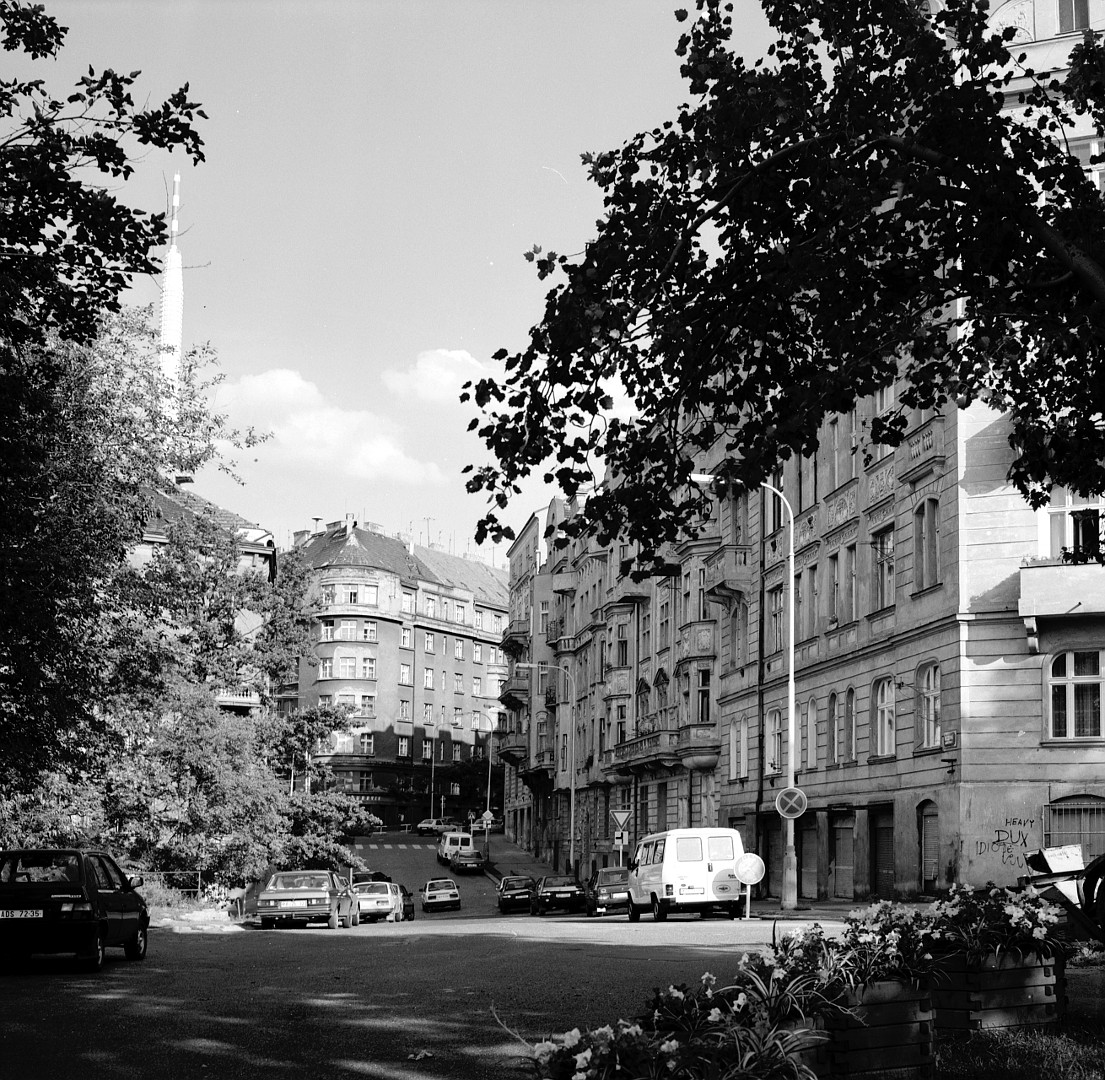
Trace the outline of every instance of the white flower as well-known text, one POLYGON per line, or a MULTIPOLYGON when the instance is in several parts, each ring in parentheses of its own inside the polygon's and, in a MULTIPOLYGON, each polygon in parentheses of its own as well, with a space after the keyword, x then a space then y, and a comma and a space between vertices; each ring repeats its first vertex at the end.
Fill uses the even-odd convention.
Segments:
POLYGON ((544 1041, 537 1044, 533 1047, 533 1054, 535 1059, 541 1064, 545 1064, 558 1049, 557 1044, 548 1041, 544 1041))
POLYGON ((735 1011, 741 1011, 747 1003, 748 999, 746 993, 741 992, 738 996, 734 1004, 735 1011))
POLYGON ((561 1038, 562 1044, 565 1048, 571 1048, 578 1044, 581 1040, 581 1033, 578 1027, 568 1032, 564 1033, 561 1038))
POLYGON ((708 972, 706 972, 701 977, 701 982, 704 987, 710 988, 716 985, 717 980, 715 976, 708 972))
POLYGON ((708 1021, 716 1023, 722 1021, 722 1014, 720 1009, 716 1007, 712 1008, 707 1017, 708 1021))
POLYGON ((679 1044, 676 1040, 672 1039, 661 1044, 659 1049, 662 1053, 670 1055, 676 1054, 679 1048, 679 1044))
POLYGON ((575 1065, 577 1070, 584 1070, 590 1062, 592 1055, 592 1050, 589 1048, 575 1056, 575 1065))
POLYGON ((674 998, 678 1000, 683 1000, 685 997, 684 993, 673 985, 670 985, 667 991, 667 996, 674 998))

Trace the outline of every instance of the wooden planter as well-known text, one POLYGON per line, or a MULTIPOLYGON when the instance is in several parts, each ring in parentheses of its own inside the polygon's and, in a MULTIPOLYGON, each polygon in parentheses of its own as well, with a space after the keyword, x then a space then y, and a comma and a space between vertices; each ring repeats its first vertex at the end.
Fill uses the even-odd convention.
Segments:
POLYGON ((1058 1026, 1062 1022, 1066 1007, 1066 984, 1063 957, 1043 958, 1034 953, 1006 952, 975 959, 963 954, 952 954, 940 960, 934 973, 932 993, 938 1038, 945 1038, 975 1030, 993 1028, 1058 1026))
POLYGON ((849 993, 843 1003, 851 1014, 831 1017, 825 1022, 831 1038, 829 1049, 830 1076, 867 1080, 932 1080, 934 1073, 933 1043, 934 1037, 933 1007, 929 988, 892 981, 870 983, 861 990, 849 993))

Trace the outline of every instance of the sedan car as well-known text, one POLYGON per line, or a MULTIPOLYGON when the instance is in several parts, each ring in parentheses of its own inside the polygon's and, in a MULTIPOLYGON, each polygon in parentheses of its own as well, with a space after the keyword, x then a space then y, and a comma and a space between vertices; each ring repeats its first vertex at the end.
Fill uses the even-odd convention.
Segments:
POLYGON ((478 848, 463 848, 454 852, 449 859, 449 867, 454 874, 470 872, 483 872, 486 864, 483 851, 478 848))
POLYGON ((387 882, 365 882, 355 884, 354 888, 356 893, 360 921, 372 923, 382 919, 389 921, 400 921, 404 918, 402 893, 398 884, 387 882))
POLYGON ((336 873, 318 870, 277 872, 271 877, 258 898, 257 909, 263 930, 300 922, 324 922, 331 929, 359 925, 359 906, 353 888, 336 873))
POLYGON ((129 960, 142 960, 146 956, 150 918, 147 906, 137 887, 142 885, 141 877, 127 877, 108 852, 95 849, 50 849, 0 850, 0 957, 22 959, 34 953, 74 953, 85 968, 96 972, 103 966, 106 947, 121 947, 129 960))
POLYGON ((587 914, 591 917, 603 915, 613 911, 628 910, 629 899, 628 892, 628 867, 609 867, 596 870, 585 886, 585 899, 587 914))
POLYGON ((536 883, 533 878, 524 876, 510 876, 502 878, 497 889, 497 902, 499 911, 504 914, 512 910, 518 910, 529 911, 536 888, 536 883))
POLYGON ((584 892, 580 885, 569 875, 545 876, 539 880, 530 905, 530 914, 539 915, 552 910, 562 910, 570 912, 579 912, 584 910, 585 904, 584 892))
POLYGON ((419 836, 430 835, 440 836, 446 832, 460 829, 458 824, 451 819, 437 818, 428 818, 420 821, 414 828, 414 832, 419 836))
POLYGON ((459 911, 461 907, 460 894, 455 882, 451 879, 445 878, 427 880, 420 890, 419 896, 423 912, 427 912, 437 909, 452 908, 459 911))

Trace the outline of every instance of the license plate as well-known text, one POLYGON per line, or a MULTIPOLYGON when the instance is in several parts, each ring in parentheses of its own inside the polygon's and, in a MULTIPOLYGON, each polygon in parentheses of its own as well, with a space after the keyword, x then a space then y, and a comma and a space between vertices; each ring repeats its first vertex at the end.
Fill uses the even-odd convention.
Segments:
POLYGON ((44 918, 44 912, 40 909, 0 909, 0 918, 20 919, 33 918, 44 918))
POLYGON ((616 892, 610 895, 613 901, 618 901, 625 900, 629 897, 627 892, 616 892))
POLYGON ((278 903, 278 907, 283 908, 293 908, 301 906, 300 902, 293 900, 280 900, 278 903))

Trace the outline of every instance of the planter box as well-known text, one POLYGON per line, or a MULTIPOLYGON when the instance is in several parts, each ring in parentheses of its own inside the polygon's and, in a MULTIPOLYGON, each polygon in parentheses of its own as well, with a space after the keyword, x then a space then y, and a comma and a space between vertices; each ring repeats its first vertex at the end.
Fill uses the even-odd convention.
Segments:
POLYGON ((871 983, 860 991, 849 994, 842 1003, 850 1010, 851 1015, 829 1017, 825 1024, 831 1038, 829 1050, 831 1076, 854 1078, 861 1080, 932 1080, 935 1073, 933 1053, 934 1026, 933 1007, 929 989, 891 981, 871 983))
POLYGON ((932 994, 936 1017, 937 1036, 943 1038, 973 1030, 993 1028, 1058 1026, 1064 1017, 1066 1006, 1066 982, 1062 956, 1044 959, 1035 954, 1004 953, 971 960, 964 954, 954 954, 940 960, 934 973, 932 994))

